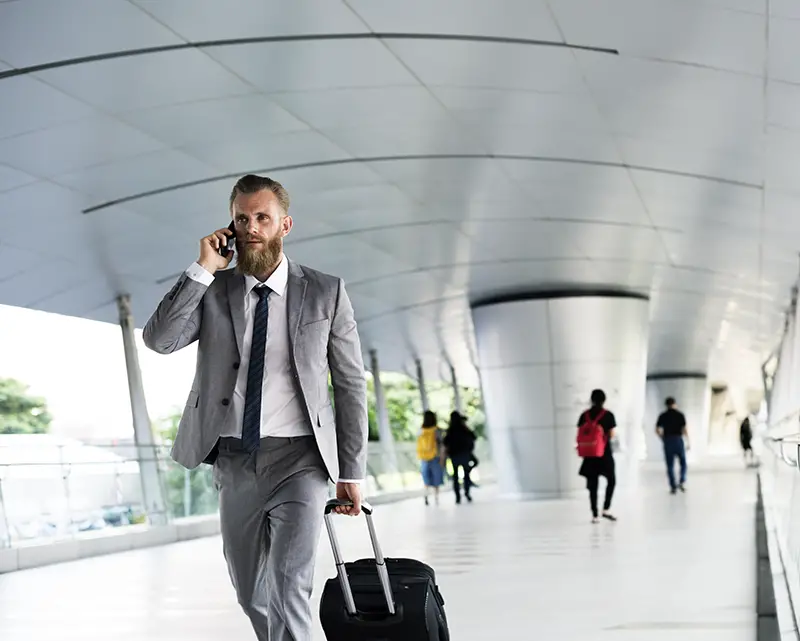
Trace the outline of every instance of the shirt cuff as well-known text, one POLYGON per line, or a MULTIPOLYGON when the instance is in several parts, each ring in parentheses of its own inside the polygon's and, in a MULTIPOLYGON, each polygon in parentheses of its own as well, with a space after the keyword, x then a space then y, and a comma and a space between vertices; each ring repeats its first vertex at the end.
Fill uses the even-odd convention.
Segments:
POLYGON ((357 483, 355 484, 361 483, 363 479, 359 479, 355 480, 351 479, 339 479, 338 482, 343 483, 357 483))
POLYGON ((187 276, 193 280, 210 287, 214 280, 214 275, 212 274, 196 262, 194 262, 185 272, 187 276))

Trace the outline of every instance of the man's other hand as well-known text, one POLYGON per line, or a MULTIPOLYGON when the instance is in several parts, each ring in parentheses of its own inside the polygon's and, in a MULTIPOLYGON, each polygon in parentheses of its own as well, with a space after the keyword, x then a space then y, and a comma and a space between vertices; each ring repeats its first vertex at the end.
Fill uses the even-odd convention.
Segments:
POLYGON ((356 483, 346 483, 338 482, 336 486, 336 498, 342 500, 350 501, 354 504, 351 506, 338 506, 333 510, 339 514, 345 514, 351 516, 356 516, 360 514, 361 510, 361 501, 362 501, 360 484, 356 483))

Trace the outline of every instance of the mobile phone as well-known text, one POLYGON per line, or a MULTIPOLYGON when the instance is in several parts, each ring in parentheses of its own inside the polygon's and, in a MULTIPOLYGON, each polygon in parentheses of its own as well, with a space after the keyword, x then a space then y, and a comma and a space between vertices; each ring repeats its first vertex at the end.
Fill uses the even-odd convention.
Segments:
POLYGON ((220 243, 219 253, 223 256, 227 257, 229 252, 234 252, 236 245, 235 224, 233 221, 229 224, 228 228, 232 233, 232 235, 227 237, 227 242, 223 243, 220 243))

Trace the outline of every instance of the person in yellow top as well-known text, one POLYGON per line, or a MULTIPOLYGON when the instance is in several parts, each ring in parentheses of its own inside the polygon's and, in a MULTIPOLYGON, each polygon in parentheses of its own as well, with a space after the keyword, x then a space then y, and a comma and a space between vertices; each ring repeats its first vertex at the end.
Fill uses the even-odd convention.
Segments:
POLYGON ((434 412, 428 410, 424 412, 422 428, 417 440, 417 455, 420 461, 420 468, 425 490, 425 504, 429 505, 429 493, 433 490, 435 503, 439 504, 439 489, 444 483, 445 452, 442 443, 442 434, 437 425, 437 418, 434 412))

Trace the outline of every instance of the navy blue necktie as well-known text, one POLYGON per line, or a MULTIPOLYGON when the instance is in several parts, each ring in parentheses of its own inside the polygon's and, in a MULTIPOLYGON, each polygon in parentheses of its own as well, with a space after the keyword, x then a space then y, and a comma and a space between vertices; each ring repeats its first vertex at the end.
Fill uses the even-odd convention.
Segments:
POLYGON ((268 313, 268 300, 271 289, 265 286, 258 287, 253 290, 259 297, 255 310, 245 399, 243 417, 242 443, 243 449, 247 452, 252 452, 258 449, 260 443, 261 423, 261 402, 264 374, 264 368, 267 337, 268 313))

